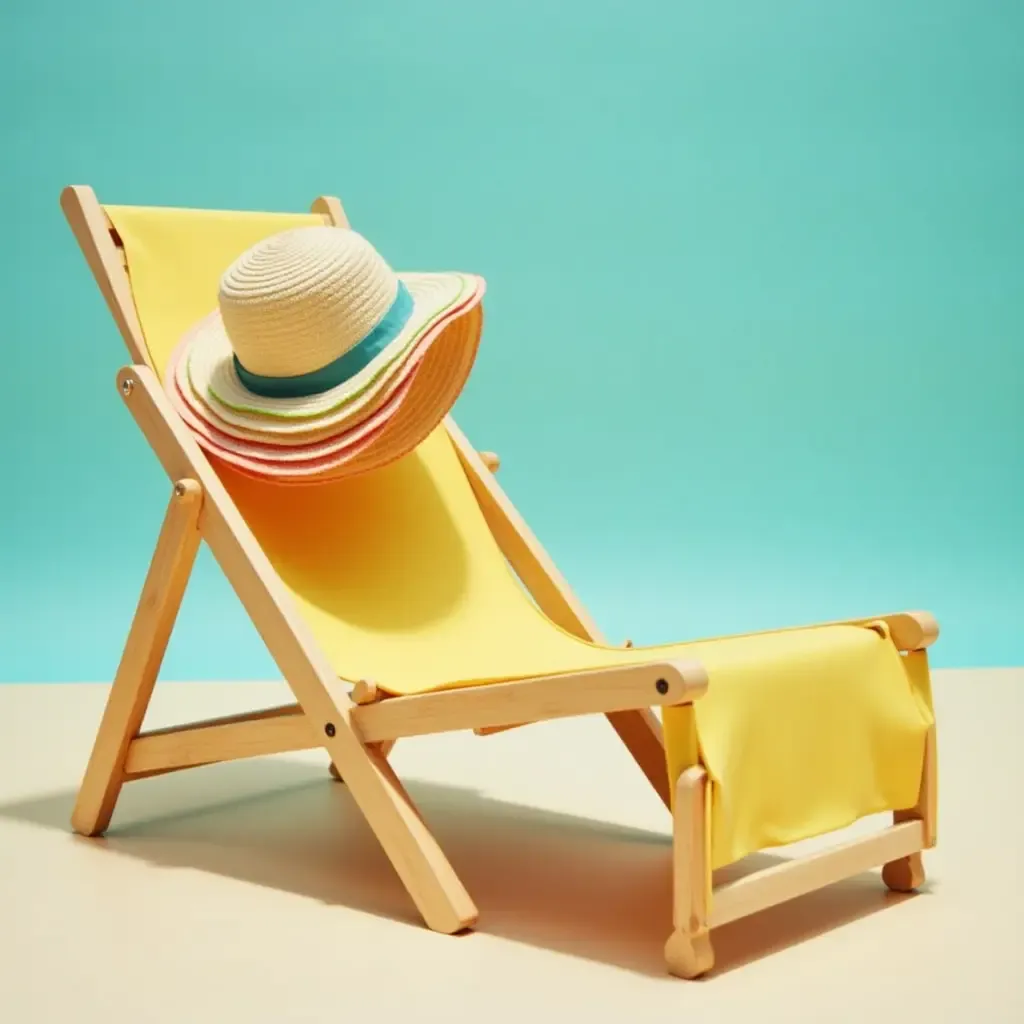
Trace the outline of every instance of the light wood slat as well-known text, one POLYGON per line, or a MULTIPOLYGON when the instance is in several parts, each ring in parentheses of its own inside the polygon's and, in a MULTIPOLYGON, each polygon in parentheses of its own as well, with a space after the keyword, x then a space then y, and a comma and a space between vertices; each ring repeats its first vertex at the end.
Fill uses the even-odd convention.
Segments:
POLYGON ((704 693, 707 686, 707 673, 698 663, 666 662, 476 686, 383 700, 351 709, 352 719, 365 744, 411 736, 550 719, 580 714, 601 713, 647 706, 690 703, 704 693))
POLYGON ((924 828, 922 822, 914 821, 893 826, 869 837, 855 839, 834 848, 763 870, 714 890, 709 924, 713 928, 742 918, 922 850, 924 845, 924 828))
POLYGON ((321 746, 319 738, 297 704, 257 712, 202 721, 141 733, 129 747, 125 770, 129 777, 144 777, 155 773, 207 764, 306 749, 321 746))
POLYGON ((708 895, 710 876, 707 859, 706 820, 708 780, 705 768, 692 766, 682 772, 677 783, 674 811, 673 844, 673 932, 666 944, 665 954, 670 973, 688 979, 696 978, 711 970, 714 964, 714 955, 708 924, 708 895))
POLYGON ((195 479, 185 478, 176 481, 148 572, 72 814, 72 827, 80 834, 90 836, 101 834, 108 828, 126 773, 126 761, 131 741, 141 728, 200 543, 199 522, 204 491, 195 479))

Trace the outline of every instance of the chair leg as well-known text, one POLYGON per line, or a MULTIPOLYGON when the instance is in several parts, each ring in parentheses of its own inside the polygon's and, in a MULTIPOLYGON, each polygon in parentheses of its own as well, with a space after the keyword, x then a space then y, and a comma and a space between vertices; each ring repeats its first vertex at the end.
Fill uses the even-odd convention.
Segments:
MULTIPOLYGON (((370 745, 375 748, 383 758, 387 758, 394 746, 396 741, 392 740, 389 740, 370 745)), ((335 763, 332 761, 329 766, 329 772, 332 778, 338 782, 345 782, 335 763)))
POLYGON ((155 373, 149 367, 133 366, 121 369, 117 382, 131 412, 171 479, 194 477, 203 489, 203 536, 314 729, 320 733, 323 748, 343 776, 352 796, 429 928, 451 934, 474 925, 478 910, 383 756, 361 741, 351 716, 351 700, 254 535, 188 429, 176 415, 155 373))
POLYGON ((915 853, 908 856, 885 864, 882 870, 882 879, 886 886, 893 892, 904 893, 914 892, 922 886, 926 880, 922 857, 920 853, 915 853))
POLYGON ((72 814, 72 826, 77 833, 91 837, 104 833, 109 825, 124 779, 124 765, 130 743, 140 730, 200 543, 199 516, 203 489, 192 479, 176 482, 142 592, 72 814))
POLYGON ((708 924, 708 895, 710 872, 706 852, 706 818, 705 809, 707 777, 703 768, 696 766, 683 771, 677 784, 673 817, 673 932, 665 945, 665 956, 670 973, 685 979, 694 979, 710 971, 714 965, 714 955, 708 924))
POLYGON ((338 726, 333 737, 326 745, 334 763, 341 761, 346 782, 354 799, 384 848, 428 928, 444 934, 452 934, 474 928, 478 917, 477 908, 391 766, 376 744, 363 745, 358 739, 353 725, 338 701, 335 705, 338 726))
MULTIPOLYGON (((936 842, 937 796, 937 766, 936 731, 934 725, 927 732, 918 800, 914 807, 895 812, 894 823, 918 820, 923 822, 926 848, 932 848, 936 842)), ((922 856, 919 852, 885 864, 882 870, 882 880, 890 890, 901 893, 912 892, 920 888, 927 881, 922 856)))

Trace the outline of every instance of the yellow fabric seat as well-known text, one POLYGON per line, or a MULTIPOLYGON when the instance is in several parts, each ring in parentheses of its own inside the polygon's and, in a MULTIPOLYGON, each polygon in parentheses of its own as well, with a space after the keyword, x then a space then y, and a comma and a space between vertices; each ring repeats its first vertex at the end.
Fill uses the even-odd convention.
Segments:
MULTIPOLYGON (((338 676, 350 680, 369 678, 390 694, 405 695, 668 658, 699 658, 710 674, 709 693, 692 707, 667 708, 664 717, 668 771, 673 780, 688 765, 703 764, 711 779, 710 857, 718 867, 756 850, 829 831, 880 810, 910 806, 916 797, 932 710, 926 666, 868 626, 838 625, 627 650, 588 642, 561 629, 537 609, 509 568, 483 516, 448 434, 442 427, 409 456, 384 470, 314 489, 291 490, 248 479, 215 464, 218 473, 338 676)), ((314 217, 106 207, 128 259, 132 291, 153 365, 160 374, 185 327, 214 308, 219 274, 243 249, 275 230, 319 219, 314 217)))

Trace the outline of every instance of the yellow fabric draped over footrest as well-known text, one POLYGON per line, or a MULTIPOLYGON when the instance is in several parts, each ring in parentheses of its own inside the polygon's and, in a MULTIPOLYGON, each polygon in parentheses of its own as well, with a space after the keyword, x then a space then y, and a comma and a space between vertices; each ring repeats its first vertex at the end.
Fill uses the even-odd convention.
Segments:
POLYGON ((709 862, 714 870, 739 860, 750 853, 795 842, 848 826, 866 815, 913 806, 917 801, 928 731, 934 720, 926 652, 901 655, 890 641, 870 628, 840 625, 689 645, 710 671, 708 694, 693 705, 663 710, 669 773, 674 780, 688 767, 700 763, 708 774, 709 862))
MULTIPOLYGON (((836 829, 872 812, 912 805, 916 798, 932 707, 925 656, 902 657, 889 639, 868 627, 840 625, 629 649, 588 642, 561 629, 537 610, 515 578, 487 525, 447 433, 441 427, 413 453, 383 470, 313 488, 289 489, 242 477, 226 466, 213 465, 337 674, 344 679, 372 678, 383 691, 399 695, 667 659, 699 659, 710 672, 710 690, 693 708, 669 709, 664 714, 668 770, 672 778, 699 760, 710 774, 711 862, 716 868, 757 850, 836 829)), ((185 329, 216 307, 219 275, 244 249, 275 231, 321 221, 317 217, 107 206, 126 254, 132 291, 152 363, 162 376, 172 349, 185 329)))

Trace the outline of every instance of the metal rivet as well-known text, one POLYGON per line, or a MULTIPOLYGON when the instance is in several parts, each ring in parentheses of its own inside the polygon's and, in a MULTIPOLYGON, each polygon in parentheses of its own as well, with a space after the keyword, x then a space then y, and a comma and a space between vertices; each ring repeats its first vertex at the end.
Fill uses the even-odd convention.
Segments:
POLYGON ((177 497, 183 497, 186 493, 186 485, 182 482, 177 482, 174 486, 174 492, 177 497))
POLYGON ((127 397, 131 394, 134 388, 134 380, 129 377, 123 380, 121 387, 122 394, 127 397))
POLYGON ((328 737, 334 737, 336 733, 336 729, 333 723, 327 723, 325 726, 325 732, 328 737))
POLYGON ((669 686, 668 681, 662 678, 657 680, 656 685, 656 689, 658 693, 664 695, 669 691, 669 686))

